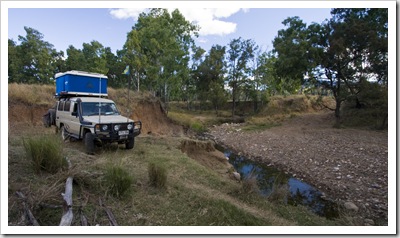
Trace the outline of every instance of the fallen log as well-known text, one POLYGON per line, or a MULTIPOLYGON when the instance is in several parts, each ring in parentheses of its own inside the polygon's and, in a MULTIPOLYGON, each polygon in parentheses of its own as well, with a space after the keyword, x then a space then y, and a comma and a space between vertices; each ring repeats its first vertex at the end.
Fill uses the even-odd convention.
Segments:
POLYGON ((112 226, 118 226, 117 221, 116 221, 114 216, 112 212, 102 203, 101 198, 99 198, 99 202, 100 206, 102 206, 104 209, 107 215, 112 226))
POLYGON ((73 192, 72 185, 73 179, 72 177, 68 177, 66 183, 65 193, 62 194, 64 200, 63 207, 63 215, 61 219, 60 226, 70 226, 72 222, 73 218, 72 205, 72 190, 73 192))
POLYGON ((28 218, 28 219, 33 226, 40 226, 39 224, 28 207, 28 206, 25 201, 26 201, 26 198, 22 192, 17 191, 16 194, 18 197, 22 199, 22 203, 24 208, 25 213, 28 218))

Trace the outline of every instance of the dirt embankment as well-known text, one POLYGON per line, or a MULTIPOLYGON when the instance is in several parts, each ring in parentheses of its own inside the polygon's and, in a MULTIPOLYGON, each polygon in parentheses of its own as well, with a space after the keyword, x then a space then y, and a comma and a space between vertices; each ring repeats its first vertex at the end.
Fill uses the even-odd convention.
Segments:
POLYGON ((180 148, 182 152, 187 154, 191 158, 195 160, 199 163, 208 168, 215 171, 223 176, 227 177, 232 178, 231 172, 235 171, 233 167, 228 161, 228 160, 224 154, 216 149, 211 141, 184 140, 181 143, 180 148))
POLYGON ((303 114, 287 121, 276 127, 262 131, 242 131, 242 124, 225 124, 212 128, 210 134, 217 142, 245 155, 249 158, 281 169, 313 185, 326 194, 327 197, 335 199, 340 203, 351 202, 357 206, 356 217, 360 218, 360 225, 371 224, 372 219, 375 225, 387 225, 388 203, 388 136, 387 131, 373 131, 354 129, 336 129, 331 126, 334 121, 332 112, 303 114))
MULTIPOLYGON (((114 100, 122 115, 125 116, 129 114, 131 119, 142 121, 142 135, 150 134, 157 135, 167 135, 174 136, 183 134, 183 128, 180 126, 175 124, 167 117, 166 113, 163 109, 162 104, 158 99, 147 93, 137 93, 133 95, 129 101, 129 113, 127 113, 127 107, 128 103, 126 97, 126 91, 120 90, 110 89, 109 96, 110 99, 114 100)), ((8 111, 9 127, 14 127, 21 124, 38 125, 42 125, 42 116, 46 114, 47 110, 53 106, 56 101, 52 96, 52 88, 49 86, 44 86, 40 87, 36 85, 16 85, 13 84, 9 86, 8 111), (35 89, 36 93, 32 94, 35 89)))

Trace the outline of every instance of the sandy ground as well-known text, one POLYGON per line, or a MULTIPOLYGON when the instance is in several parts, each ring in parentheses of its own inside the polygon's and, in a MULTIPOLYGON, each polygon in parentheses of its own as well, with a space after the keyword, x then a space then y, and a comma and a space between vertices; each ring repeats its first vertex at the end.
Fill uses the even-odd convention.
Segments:
POLYGON ((242 131, 243 124, 224 124, 210 129, 210 135, 215 141, 227 147, 252 159, 280 169, 316 187, 328 197, 342 204, 350 202, 356 205, 352 211, 359 220, 361 225, 387 225, 388 203, 388 131, 377 131, 353 129, 336 129, 332 127, 333 117, 331 111, 322 113, 304 114, 291 119, 278 126, 262 131, 242 131))

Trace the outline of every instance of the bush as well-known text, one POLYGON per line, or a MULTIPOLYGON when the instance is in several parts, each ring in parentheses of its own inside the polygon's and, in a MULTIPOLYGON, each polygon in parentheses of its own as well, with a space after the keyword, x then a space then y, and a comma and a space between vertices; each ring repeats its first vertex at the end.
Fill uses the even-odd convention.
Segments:
POLYGON ((127 193, 131 187, 131 186, 133 182, 133 178, 123 167, 112 165, 107 168, 105 176, 105 181, 106 185, 108 188, 108 192, 113 196, 117 197, 121 197, 127 193))
POLYGON ((201 123, 197 122, 193 122, 191 125, 191 129, 195 130, 194 131, 199 133, 207 131, 206 130, 205 128, 201 123))
POLYGON ((289 192, 288 185, 286 184, 282 185, 284 184, 278 185, 274 184, 273 189, 272 187, 272 192, 269 194, 268 199, 270 202, 274 202, 279 204, 284 202, 288 197, 289 196, 289 192))
POLYGON ((164 188, 166 184, 167 178, 167 173, 165 167, 161 165, 157 164, 153 162, 150 162, 149 165, 148 169, 150 185, 155 187, 158 188, 164 188))
POLYGON ((256 175, 252 172, 247 176, 245 177, 242 184, 242 188, 243 192, 249 194, 254 193, 258 193, 259 191, 259 187, 258 187, 256 175))
POLYGON ((28 157, 31 159, 33 167, 36 173, 40 173, 42 170, 46 171, 50 173, 55 173, 62 169, 67 167, 67 162, 63 156, 63 145, 61 141, 58 136, 53 136, 48 135, 44 136, 38 136, 29 138, 23 140, 23 144, 28 157))

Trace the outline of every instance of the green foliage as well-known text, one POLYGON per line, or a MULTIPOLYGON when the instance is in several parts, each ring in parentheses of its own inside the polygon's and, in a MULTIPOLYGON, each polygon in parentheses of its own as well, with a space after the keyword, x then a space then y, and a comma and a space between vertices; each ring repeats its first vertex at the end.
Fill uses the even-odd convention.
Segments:
POLYGON ((135 70, 140 74, 139 77, 144 78, 142 85, 148 90, 158 92, 164 102, 168 102, 169 94, 172 92, 178 93, 182 91, 181 84, 188 75, 189 49, 195 44, 191 34, 197 35, 198 27, 186 20, 178 10, 169 13, 167 9, 151 9, 149 13, 141 13, 137 22, 128 35, 124 48, 126 52, 123 59, 127 64, 132 65, 135 70))
MULTIPOLYGON (((67 70, 79 70, 83 71, 99 73, 103 74, 107 74, 109 70, 106 65, 112 64, 113 66, 118 59, 113 55, 109 47, 106 48, 99 42, 95 40, 89 43, 83 43, 83 47, 82 50, 77 49, 71 45, 67 50, 68 57, 66 61, 66 66, 67 70)), ((121 72, 117 75, 122 77, 121 72)))
POLYGON ((388 95, 387 86, 376 83, 372 83, 365 81, 360 83, 360 93, 355 96, 350 97, 344 106, 342 110, 342 122, 344 126, 369 127, 369 128, 382 130, 383 129, 387 129, 388 121, 388 95))
POLYGON ((245 126, 243 128, 244 131, 260 131, 272 128, 273 127, 280 126, 281 124, 282 123, 272 122, 265 122, 261 123, 252 123, 245 126))
MULTIPOLYGON (((255 112, 260 111, 259 103, 266 105, 266 95, 288 95, 306 87, 319 91, 330 90, 336 101, 335 110, 336 118, 340 119, 341 108, 348 99, 350 104, 366 101, 363 91, 378 90, 377 94, 381 93, 378 88, 366 89, 361 83, 374 79, 384 86, 388 84, 388 10, 383 8, 340 8, 331 10, 332 18, 320 23, 313 23, 307 26, 300 17, 289 17, 283 21, 284 29, 279 30, 273 42, 273 51, 261 52, 253 40, 240 38, 232 39, 227 46, 213 45, 206 55, 206 50, 196 46, 193 38, 198 36, 199 27, 185 19, 178 9, 170 12, 166 9, 152 9, 147 13, 141 13, 138 20, 127 35, 123 49, 114 54, 106 47, 96 40, 82 44, 82 49, 78 49, 71 45, 67 50, 65 59, 64 52, 55 50, 52 44, 44 40, 44 35, 31 27, 24 27, 26 35, 18 37, 18 42, 8 39, 8 82, 48 84, 53 83, 55 73, 71 70, 79 70, 107 74, 111 87, 127 87, 128 83, 132 89, 148 90, 166 102, 167 111, 170 100, 184 100, 190 109, 192 101, 200 100, 204 103, 212 103, 217 116, 228 95, 232 98, 232 115, 241 108, 238 102, 252 100, 255 112), (131 66, 131 76, 121 74, 127 65, 131 66), (225 90, 227 84, 231 90, 225 90)), ((378 115, 385 109, 372 106, 377 111, 370 114, 375 118, 377 126, 386 124, 378 115)), ((364 117, 358 112, 353 115, 364 117)))
POLYGON ((36 173, 40 173, 42 170, 51 173, 55 173, 64 168, 67 167, 67 163, 63 155, 63 145, 59 138, 55 136, 43 135, 45 136, 37 136, 28 138, 23 140, 23 143, 27 157, 31 159, 33 168, 36 173))
POLYGON ((158 163, 154 162, 149 162, 148 168, 148 172, 150 185, 151 185, 157 188, 163 188, 166 186, 167 178, 167 172, 166 168, 162 165, 158 163))
POLYGON ((206 131, 206 129, 202 123, 196 121, 194 122, 190 125, 190 128, 196 132, 200 133, 206 131))
POLYGON ((131 174, 127 171, 125 167, 114 165, 109 165, 106 170, 105 177, 105 183, 108 189, 108 192, 112 195, 116 197, 121 197, 127 194, 130 190, 134 179, 133 178, 131 174))
POLYGON ((305 23, 298 17, 289 17, 282 22, 287 28, 278 31, 278 35, 273 42, 274 48, 273 52, 277 54, 278 56, 275 63, 275 70, 277 77, 275 78, 275 82, 277 88, 280 92, 287 91, 290 93, 294 93, 299 90, 304 81, 304 75, 312 70, 312 68, 316 66, 310 54, 311 43, 307 38, 307 28, 305 23))
POLYGON ((318 61, 330 83, 328 87, 331 89, 336 100, 335 116, 340 119, 340 110, 342 102, 346 101, 351 96, 355 96, 361 92, 362 88, 360 86, 363 81, 375 78, 384 84, 387 82, 387 53, 387 9, 381 11, 377 11, 373 9, 333 9, 331 13, 333 16, 327 23, 314 27, 319 31, 313 32, 314 36, 315 48, 319 49, 318 61))
POLYGON ((24 27, 27 36, 18 36, 19 45, 15 42, 11 40, 8 40, 8 47, 9 69, 8 82, 25 83, 50 84, 54 79, 54 74, 65 69, 63 60, 64 54, 62 51, 58 52, 53 48, 53 45, 48 42, 43 40, 44 35, 32 28, 24 27))
POLYGON ((249 66, 250 61, 254 59, 255 53, 258 48, 254 41, 249 39, 245 40, 240 37, 239 38, 231 40, 229 44, 228 55, 228 74, 227 78, 229 83, 229 85, 232 89, 232 116, 235 116, 236 103, 238 95, 238 90, 247 79, 252 75, 252 71, 250 65, 249 66))
POLYGON ((211 102, 216 112, 217 117, 218 115, 218 110, 223 107, 227 100, 227 94, 223 87, 223 85, 216 82, 212 82, 210 85, 210 88, 208 93, 208 98, 211 102))

